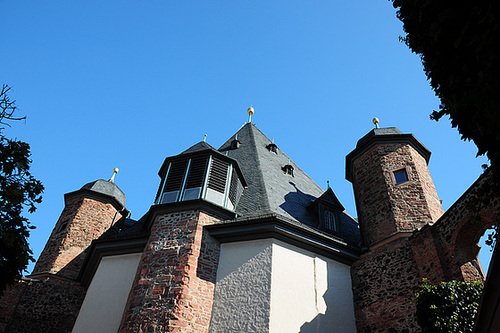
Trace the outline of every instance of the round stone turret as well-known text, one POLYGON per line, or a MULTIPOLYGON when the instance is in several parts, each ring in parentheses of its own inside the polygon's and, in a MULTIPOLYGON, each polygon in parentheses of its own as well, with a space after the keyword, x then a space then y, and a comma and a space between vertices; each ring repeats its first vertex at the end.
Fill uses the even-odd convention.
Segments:
POLYGON ((93 241, 100 237, 115 223, 123 217, 127 216, 129 212, 125 209, 125 195, 112 181, 97 180, 84 185, 80 190, 64 194, 65 206, 47 242, 45 247, 36 264, 32 276, 43 274, 55 274, 72 279, 76 279, 85 258, 87 249, 93 241))
POLYGON ((358 141, 356 148, 346 156, 346 177, 353 185, 360 227, 366 246, 373 247, 393 239, 410 235, 412 231, 420 228, 426 224, 434 222, 444 213, 427 166, 431 152, 411 134, 404 134, 395 127, 390 128, 375 128, 358 141))

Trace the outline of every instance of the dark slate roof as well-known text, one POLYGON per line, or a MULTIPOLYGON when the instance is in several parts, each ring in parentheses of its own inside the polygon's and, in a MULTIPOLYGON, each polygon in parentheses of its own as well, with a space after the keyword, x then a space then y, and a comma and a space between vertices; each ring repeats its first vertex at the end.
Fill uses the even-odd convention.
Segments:
POLYGON ((194 145, 189 148, 181 153, 182 154, 186 154, 198 152, 206 150, 210 150, 217 151, 216 149, 204 141, 201 141, 194 145))
POLYGON ((123 208, 125 207, 126 199, 125 195, 118 187, 114 182, 106 181, 101 179, 85 184, 80 190, 89 190, 96 193, 106 195, 111 197, 115 199, 123 208))
MULTIPOLYGON (((239 219, 257 218, 264 215, 277 214, 291 220, 311 226, 318 226, 318 218, 313 210, 307 209, 315 200, 323 195, 325 191, 319 186, 278 147, 276 154, 266 147, 272 143, 253 123, 247 123, 241 129, 219 148, 220 151, 237 160, 248 184, 235 210, 240 215, 239 219), (282 169, 286 165, 293 165, 293 176, 285 173, 282 169), (238 149, 231 149, 231 142, 237 137, 241 144, 238 149)), ((344 212, 341 212, 341 223, 351 225, 341 229, 348 233, 344 238, 357 245, 359 241, 359 232, 358 225, 354 219, 344 212)))
POLYGON ((403 134, 398 128, 394 127, 390 127, 386 128, 377 128, 373 129, 360 139, 358 141, 356 146, 357 148, 363 145, 368 141, 374 137, 381 136, 394 135, 398 135, 403 134))

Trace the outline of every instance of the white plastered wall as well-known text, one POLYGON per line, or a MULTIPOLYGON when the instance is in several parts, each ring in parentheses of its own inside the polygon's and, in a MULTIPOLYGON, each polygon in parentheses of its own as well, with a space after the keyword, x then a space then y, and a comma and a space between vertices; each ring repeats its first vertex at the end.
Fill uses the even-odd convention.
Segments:
POLYGON ((142 253, 129 254, 103 257, 88 289, 83 303, 72 331, 74 333, 90 333, 94 332, 105 333, 110 332, 117 333, 126 303, 137 269, 142 253))
POLYGON ((299 332, 303 333, 322 332, 339 332, 343 333, 356 332, 350 270, 350 266, 296 247, 281 241, 273 241, 271 297, 270 332, 299 332))
POLYGON ((218 272, 210 332, 288 332, 310 333, 315 332, 356 332, 350 272, 349 266, 274 239, 248 241, 222 244, 218 272))

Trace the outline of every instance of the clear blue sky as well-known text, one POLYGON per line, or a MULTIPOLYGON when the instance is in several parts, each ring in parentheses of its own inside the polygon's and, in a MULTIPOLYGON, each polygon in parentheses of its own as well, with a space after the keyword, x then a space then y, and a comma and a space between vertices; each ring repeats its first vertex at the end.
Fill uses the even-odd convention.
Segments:
POLYGON ((133 218, 139 219, 152 204, 159 180, 157 174, 164 157, 177 154, 207 136, 207 142, 217 148, 247 121, 246 108, 255 107, 253 122, 324 189, 328 180, 349 214, 357 217, 351 184, 345 180, 345 156, 355 147, 356 141, 372 128, 372 117, 379 117, 382 127, 396 126, 404 132, 411 132, 433 152, 429 167, 439 195, 446 210, 481 173, 485 158, 475 158, 476 148, 472 143, 462 141, 447 119, 436 122, 429 120, 429 114, 440 105, 427 83, 419 58, 397 39, 403 32, 390 1, 342 1, 336 0, 306 1, 46 1, 41 2, 0 1, 0 83, 9 84, 13 90, 11 96, 28 119, 6 130, 6 135, 31 143, 33 158, 32 172, 45 186, 44 201, 30 219, 37 228, 29 239, 37 258, 64 206, 63 194, 78 189, 87 182, 110 177, 115 166, 121 168, 115 182, 125 193, 133 218))

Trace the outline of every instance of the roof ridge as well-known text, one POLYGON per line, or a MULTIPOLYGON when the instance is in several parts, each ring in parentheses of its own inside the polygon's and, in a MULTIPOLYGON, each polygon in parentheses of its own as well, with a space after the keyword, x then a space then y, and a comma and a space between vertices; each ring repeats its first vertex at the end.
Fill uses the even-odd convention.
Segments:
MULTIPOLYGON (((247 123, 240 130, 244 128, 247 124, 251 126, 249 126, 250 132, 250 134, 252 138, 251 142, 252 144, 252 149, 254 150, 256 158, 257 165, 261 173, 262 173, 260 157, 260 155, 256 146, 255 134, 254 133, 254 128, 256 129, 265 136, 253 123, 247 123)), ((269 202, 269 195, 266 182, 262 174, 262 177, 259 177, 259 181, 261 184, 264 191, 265 197, 264 195, 266 207, 263 207, 263 209, 271 210, 271 206, 269 202)))

